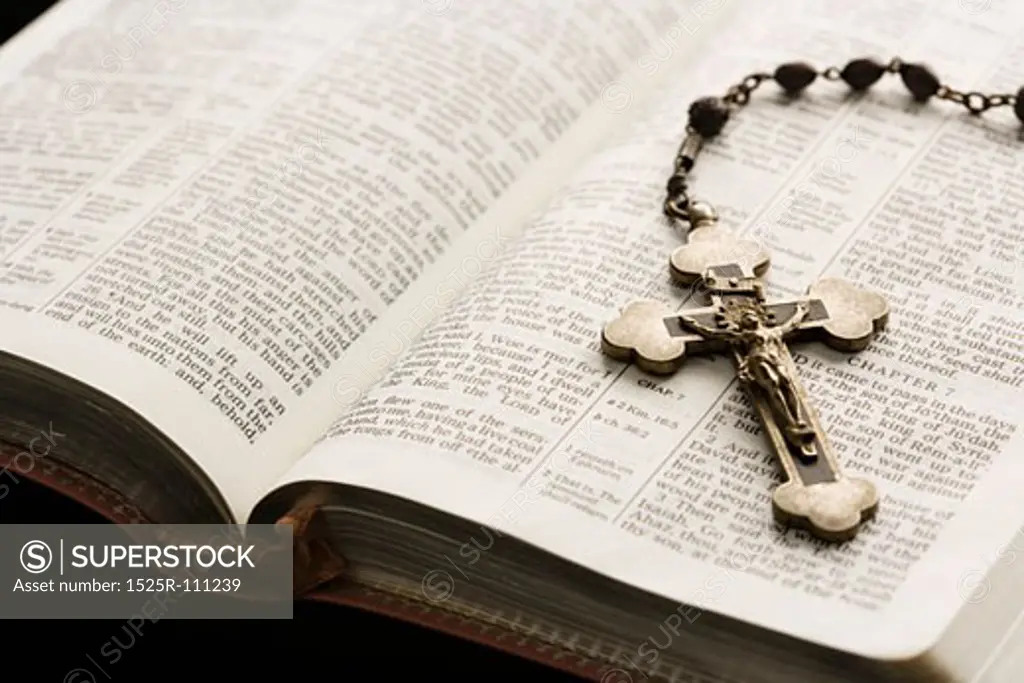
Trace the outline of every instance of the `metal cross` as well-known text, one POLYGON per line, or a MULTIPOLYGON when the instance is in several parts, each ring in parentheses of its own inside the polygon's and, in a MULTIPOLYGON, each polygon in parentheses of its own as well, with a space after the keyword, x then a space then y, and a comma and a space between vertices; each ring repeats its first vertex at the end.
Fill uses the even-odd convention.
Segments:
POLYGON ((848 540, 877 512, 878 494, 871 482, 843 475, 817 415, 801 383, 786 342, 818 340, 837 350, 852 352, 864 349, 887 322, 889 309, 885 298, 840 279, 824 278, 809 288, 806 296, 790 301, 767 302, 759 276, 768 269, 769 256, 755 241, 740 239, 718 224, 711 215, 696 223, 687 243, 673 252, 670 263, 672 275, 683 284, 695 284, 711 305, 678 313, 658 301, 635 301, 602 330, 602 350, 612 358, 635 363, 641 370, 660 375, 675 373, 687 355, 721 353, 731 356, 740 382, 745 387, 771 445, 783 467, 787 480, 772 493, 774 517, 778 522, 807 529, 817 537, 832 541, 848 540))

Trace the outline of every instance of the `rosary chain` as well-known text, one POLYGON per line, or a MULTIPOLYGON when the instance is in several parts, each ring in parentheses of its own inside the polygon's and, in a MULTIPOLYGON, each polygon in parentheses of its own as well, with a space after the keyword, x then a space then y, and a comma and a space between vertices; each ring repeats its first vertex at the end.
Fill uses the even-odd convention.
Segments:
POLYGON ((944 85, 939 88, 935 96, 940 99, 947 100, 957 104, 962 104, 972 115, 979 115, 992 108, 1003 106, 1011 106, 1015 104, 1016 96, 1011 94, 998 94, 988 95, 975 91, 964 93, 944 85))
POLYGON ((747 76, 737 84, 731 87, 722 100, 735 109, 744 106, 749 102, 750 94, 760 86, 764 82, 772 79, 772 75, 764 72, 757 72, 747 76))
POLYGON ((704 97, 691 104, 686 134, 676 154, 673 172, 666 185, 666 197, 663 207, 666 216, 693 225, 714 214, 713 208, 705 202, 691 200, 688 190, 689 175, 705 142, 719 134, 733 113, 748 104, 751 94, 767 81, 773 80, 791 97, 797 97, 819 77, 827 81, 843 81, 855 92, 865 92, 886 74, 899 75, 916 102, 924 103, 933 97, 961 105, 972 115, 976 116, 995 108, 1009 106, 1020 121, 1024 124, 1024 86, 1016 93, 987 94, 976 91, 963 92, 941 83, 929 68, 922 64, 907 62, 896 56, 885 65, 872 58, 854 59, 842 68, 830 66, 820 71, 801 61, 781 65, 773 73, 753 72, 729 88, 722 97, 704 97))

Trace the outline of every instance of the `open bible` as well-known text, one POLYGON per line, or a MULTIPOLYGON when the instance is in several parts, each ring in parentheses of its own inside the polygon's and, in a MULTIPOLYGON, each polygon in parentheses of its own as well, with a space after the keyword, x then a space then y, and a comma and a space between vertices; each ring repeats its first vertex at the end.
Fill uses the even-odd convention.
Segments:
POLYGON ((770 82, 703 152, 692 190, 717 206, 723 224, 772 250, 765 286, 773 296, 795 296, 823 276, 839 276, 887 295, 890 325, 867 349, 851 357, 814 343, 793 349, 794 362, 846 472, 874 480, 881 496, 877 516, 848 543, 830 544, 773 523, 769 500, 783 476, 726 358, 691 359, 672 377, 654 378, 600 353, 601 328, 633 299, 655 299, 677 309, 688 294, 668 277, 667 256, 686 239, 661 214, 664 186, 694 98, 720 93, 744 75, 799 58, 823 68, 863 56, 923 60, 960 89, 1013 94, 1024 81, 1024 5, 1011 1, 893 0, 855 3, 656 0, 329 1, 64 0, 0 51, 0 432, 0 496, 31 476, 123 522, 293 521, 299 530, 297 594, 371 609, 484 642, 605 683, 646 681, 1017 681, 1024 670, 1024 538, 1024 392, 1024 166, 1018 125, 1007 108, 980 119, 952 107, 914 105, 894 80, 856 97, 838 83, 819 83, 799 100, 785 99, 770 82))

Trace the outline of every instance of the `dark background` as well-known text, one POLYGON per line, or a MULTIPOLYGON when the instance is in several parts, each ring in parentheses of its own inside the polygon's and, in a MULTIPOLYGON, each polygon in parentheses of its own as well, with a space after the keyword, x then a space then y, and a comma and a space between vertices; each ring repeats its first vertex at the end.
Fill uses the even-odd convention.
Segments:
POLYGON ((25 25, 38 15, 54 4, 52 0, 23 0, 19 2, 6 3, 0 15, 0 42, 6 41, 25 25))
MULTIPOLYGON (((219 678, 234 680, 384 680, 395 676, 431 679, 472 673, 534 683, 576 681, 530 663, 424 629, 355 610, 297 602, 293 621, 259 622, 225 621, 162 621, 146 625, 133 644, 122 630, 125 621, 5 621, 1 679, 17 681, 76 683, 212 680, 219 678), (101 673, 88 657, 104 662, 99 650, 116 635, 124 656, 101 673)), ((104 523, 103 519, 69 500, 23 479, 0 502, 0 523, 104 523)), ((54 3, 50 0, 2 0, 0 14, 0 42, 5 41, 54 3)))

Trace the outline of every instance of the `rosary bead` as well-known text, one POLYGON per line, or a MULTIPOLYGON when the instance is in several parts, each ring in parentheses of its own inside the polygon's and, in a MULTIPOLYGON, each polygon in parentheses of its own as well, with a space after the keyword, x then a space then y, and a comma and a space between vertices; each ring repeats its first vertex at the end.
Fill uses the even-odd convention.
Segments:
POLYGON ((715 97, 706 97, 693 102, 688 110, 689 118, 689 126, 705 138, 713 138, 723 129, 729 117, 729 109, 722 99, 715 97))
POLYGON ((940 85, 940 81, 928 67, 920 64, 900 64, 899 73, 904 83, 916 101, 923 102, 927 100, 938 92, 940 85))
POLYGON ((797 95, 811 84, 817 78, 817 71, 811 66, 804 62, 791 62, 779 66, 773 74, 774 80, 790 95, 797 95))
POLYGON ((1013 109, 1015 114, 1020 121, 1024 124, 1024 86, 1017 93, 1015 97, 1014 107, 1013 109))
POLYGON ((885 72, 885 67, 872 58, 861 58, 849 62, 841 71, 840 76, 844 82, 855 91, 864 91, 876 83, 885 72))
POLYGON ((710 223, 718 220, 718 216, 716 211, 712 205, 704 201, 697 200, 690 202, 687 212, 688 219, 692 227, 697 227, 704 223, 710 223))

